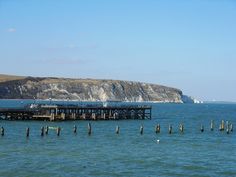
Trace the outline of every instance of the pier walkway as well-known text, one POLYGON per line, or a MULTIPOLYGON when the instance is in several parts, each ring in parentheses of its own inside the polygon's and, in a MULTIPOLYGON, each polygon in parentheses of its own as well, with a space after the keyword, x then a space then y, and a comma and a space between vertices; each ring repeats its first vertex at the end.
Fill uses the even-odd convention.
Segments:
POLYGON ((65 105, 30 105, 26 107, 17 109, 15 108, 0 108, 0 119, 5 120, 42 120, 53 121, 76 120, 112 120, 133 119, 151 119, 152 115, 152 106, 123 105, 111 106, 93 105, 87 106, 65 105))

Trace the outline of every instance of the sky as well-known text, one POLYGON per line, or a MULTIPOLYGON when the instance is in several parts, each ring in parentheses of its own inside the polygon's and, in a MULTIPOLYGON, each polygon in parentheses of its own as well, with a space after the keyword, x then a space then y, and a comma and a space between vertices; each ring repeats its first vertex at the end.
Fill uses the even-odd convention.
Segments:
POLYGON ((130 0, 122 0, 116 1, 104 0, 0 0, 0 73, 5 74, 29 76, 47 76, 81 78, 108 79, 128 80, 165 85, 181 89, 186 94, 204 101, 236 101, 236 0, 230 0, 130 0))

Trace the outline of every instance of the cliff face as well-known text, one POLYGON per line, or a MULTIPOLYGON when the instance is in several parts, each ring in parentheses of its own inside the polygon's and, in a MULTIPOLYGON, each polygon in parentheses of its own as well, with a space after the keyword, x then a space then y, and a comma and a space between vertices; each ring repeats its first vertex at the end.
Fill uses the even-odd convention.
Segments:
POLYGON ((181 103, 183 102, 182 97, 183 99, 182 91, 177 89, 158 85, 135 82, 124 81, 108 80, 77 79, 53 78, 46 78, 27 77, 14 80, 10 79, 8 80, 0 81, 0 99, 31 99, 35 98, 40 99, 68 99, 86 101, 142 101, 165 102, 170 102, 181 103))

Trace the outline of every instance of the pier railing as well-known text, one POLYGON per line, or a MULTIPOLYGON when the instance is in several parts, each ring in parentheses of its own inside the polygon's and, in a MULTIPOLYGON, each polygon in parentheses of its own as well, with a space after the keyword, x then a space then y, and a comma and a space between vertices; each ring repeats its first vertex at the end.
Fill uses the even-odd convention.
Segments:
POLYGON ((70 105, 48 105, 29 105, 23 108, 16 109, 12 108, 2 109, 0 107, 0 118, 6 120, 47 120, 51 121, 64 120, 110 120, 133 119, 151 119, 152 115, 152 106, 128 105, 107 106, 99 105, 82 106, 70 105))

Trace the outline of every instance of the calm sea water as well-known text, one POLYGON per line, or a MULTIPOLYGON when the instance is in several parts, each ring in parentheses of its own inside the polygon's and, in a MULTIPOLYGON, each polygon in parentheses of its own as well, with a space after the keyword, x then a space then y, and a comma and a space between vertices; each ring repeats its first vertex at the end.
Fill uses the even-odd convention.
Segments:
MULTIPOLYGON (((92 136, 87 136, 87 127, 88 121, 60 122, 15 121, 0 121, 0 126, 4 126, 5 130, 5 136, 0 138, 0 176, 67 176, 177 176, 236 176, 236 131, 228 135, 224 132, 219 132, 218 129, 221 119, 227 120, 236 125, 236 104, 153 104, 153 120, 148 120, 100 121, 92 122, 92 136), (42 137, 40 135, 40 126, 58 126, 62 127, 61 137, 57 137, 54 130, 49 130, 49 135, 42 137), (180 122, 184 123, 185 129, 184 135, 178 132, 178 126, 180 122), (157 123, 161 123, 161 134, 156 134, 153 129, 157 123), (214 132, 210 131, 210 121, 212 118, 215 122, 216 126, 214 132), (27 140, 25 136, 25 128, 30 126, 30 136, 27 140), (173 134, 168 134, 168 124, 173 124, 173 134), (116 124, 120 126, 120 134, 116 136, 115 131, 116 124), (142 123, 144 126, 144 134, 140 136, 139 129, 142 123), (78 126, 78 132, 75 136, 72 131, 74 125, 78 126), (205 131, 201 134, 200 127, 202 123, 205 127, 205 131), (160 140, 159 144, 156 140, 160 140)), ((5 106, 22 105, 21 101, 0 101, 0 107, 5 106)))

